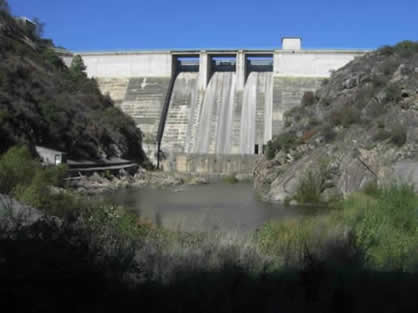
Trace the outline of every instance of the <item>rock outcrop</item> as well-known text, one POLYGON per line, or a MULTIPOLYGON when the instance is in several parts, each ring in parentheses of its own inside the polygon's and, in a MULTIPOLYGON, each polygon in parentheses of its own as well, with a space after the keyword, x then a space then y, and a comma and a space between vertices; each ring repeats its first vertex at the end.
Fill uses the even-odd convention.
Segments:
POLYGON ((274 138, 268 145, 268 156, 272 159, 259 162, 255 171, 255 188, 265 200, 271 201, 292 199, 301 183, 307 176, 309 172, 318 178, 316 182, 319 186, 323 200, 357 191, 371 182, 382 184, 399 181, 415 184, 418 192, 418 43, 410 42, 403 42, 393 47, 385 47, 356 59, 332 75, 315 94, 313 101, 302 101, 301 105, 285 113, 285 128, 282 134, 274 138))

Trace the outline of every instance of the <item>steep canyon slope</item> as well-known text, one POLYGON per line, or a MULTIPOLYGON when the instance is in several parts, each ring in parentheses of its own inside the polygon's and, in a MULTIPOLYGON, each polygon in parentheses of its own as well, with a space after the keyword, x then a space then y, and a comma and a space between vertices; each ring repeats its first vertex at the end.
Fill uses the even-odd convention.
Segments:
POLYGON ((6 10, 0 10, 0 153, 5 151, 11 146, 17 144, 41 145, 64 151, 72 158, 102 159, 112 157, 123 157, 140 161, 145 158, 141 147, 142 135, 131 118, 114 106, 110 98, 101 94, 95 80, 87 78, 83 71, 83 64, 76 64, 71 69, 67 68, 55 52, 52 42, 41 38, 31 23, 15 19, 6 10))
POLYGON ((267 159, 259 163, 255 171, 255 187, 265 200, 295 199, 303 186, 312 185, 315 192, 325 201, 360 189, 371 183, 383 183, 400 179, 418 186, 418 42, 405 41, 393 46, 386 46, 356 59, 339 70, 333 73, 330 79, 325 81, 316 93, 306 92, 300 105, 287 112, 284 118, 285 128, 282 134, 274 138, 268 145, 267 159))

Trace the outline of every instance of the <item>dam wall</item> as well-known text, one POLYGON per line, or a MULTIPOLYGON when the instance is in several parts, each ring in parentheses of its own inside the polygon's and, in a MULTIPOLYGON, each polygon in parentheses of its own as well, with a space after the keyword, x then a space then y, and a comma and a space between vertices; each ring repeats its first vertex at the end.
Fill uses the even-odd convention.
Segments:
POLYGON ((87 68, 86 71, 89 77, 112 78, 152 77, 171 77, 172 71, 172 60, 171 53, 168 51, 157 52, 151 51, 139 51, 137 52, 96 52, 80 53, 87 68))
POLYGON ((365 53, 361 51, 349 50, 310 50, 290 51, 282 50, 280 51, 276 51, 274 57, 274 74, 278 76, 293 77, 320 77, 325 78, 329 77, 332 72, 342 67, 358 56, 365 53))
MULTIPOLYGON (((121 109, 132 117, 143 133, 145 150, 152 161, 156 159, 158 149, 163 152, 158 154, 167 160, 171 158, 170 162, 163 162, 167 168, 173 169, 172 164, 178 164, 173 159, 179 158, 180 163, 187 159, 187 169, 199 168, 195 162, 197 155, 204 155, 207 160, 209 155, 236 157, 240 161, 239 156, 263 154, 266 143, 283 130, 283 114, 293 107, 299 105, 304 92, 317 90, 323 80, 358 56, 362 55, 367 51, 353 50, 305 50, 301 48, 301 41, 297 38, 292 38, 283 41, 283 49, 269 50, 196 50, 109 52, 93 52, 79 53, 87 68, 87 75, 96 79, 103 93, 107 93, 121 109), (187 154, 194 155, 192 159, 187 158, 187 154)), ((71 63, 71 57, 67 55, 62 57, 67 65, 71 63)))

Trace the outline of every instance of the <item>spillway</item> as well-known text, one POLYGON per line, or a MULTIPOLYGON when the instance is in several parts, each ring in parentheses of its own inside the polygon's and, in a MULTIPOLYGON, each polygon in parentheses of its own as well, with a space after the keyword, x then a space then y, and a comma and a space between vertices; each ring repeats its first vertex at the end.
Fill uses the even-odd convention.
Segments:
POLYGON ((215 72, 212 77, 205 92, 201 94, 198 89, 198 73, 184 72, 178 74, 174 84, 168 111, 162 143, 163 151, 208 154, 254 154, 256 144, 261 153, 262 146, 272 137, 272 114, 273 76, 272 72, 250 72, 244 90, 237 90, 235 72, 215 72))
POLYGON ((240 154, 253 154, 255 149, 255 145, 262 147, 265 143, 272 138, 272 108, 273 86, 273 73, 269 72, 251 72, 248 78, 243 92, 242 109, 240 132, 240 154))
POLYGON ((180 72, 176 78, 171 96, 162 143, 162 148, 172 152, 184 152, 189 150, 190 140, 194 118, 198 109, 199 102, 198 85, 198 73, 188 72, 180 72))
POLYGON ((208 86, 201 106, 197 128, 196 135, 194 139, 193 153, 209 153, 226 154, 231 153, 232 127, 232 120, 235 96, 236 74, 233 72, 217 72, 213 74, 208 86))

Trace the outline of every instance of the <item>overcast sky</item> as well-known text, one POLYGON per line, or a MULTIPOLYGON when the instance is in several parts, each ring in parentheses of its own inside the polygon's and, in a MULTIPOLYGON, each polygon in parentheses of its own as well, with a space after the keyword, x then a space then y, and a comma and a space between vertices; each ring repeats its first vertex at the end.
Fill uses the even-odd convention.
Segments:
POLYGON ((295 36, 302 37, 304 48, 335 48, 339 49, 360 48, 373 48, 407 39, 418 40, 418 0, 345 0, 288 1, 272 0, 215 0, 209 1, 187 0, 28 0, 8 0, 13 14, 18 16, 37 17, 45 23, 45 37, 52 38, 57 45, 76 51, 155 49, 246 48, 280 48, 281 36, 295 36))

